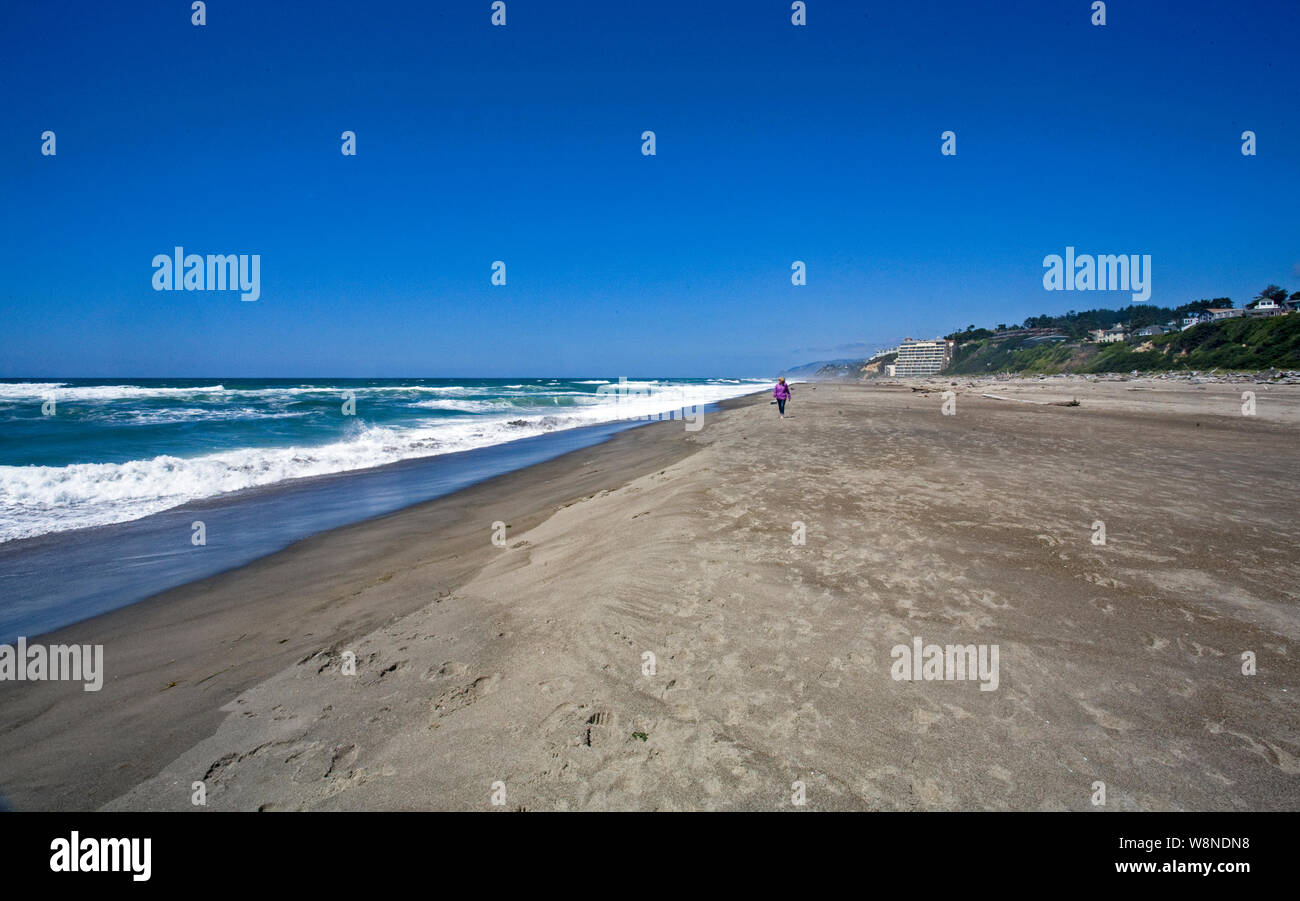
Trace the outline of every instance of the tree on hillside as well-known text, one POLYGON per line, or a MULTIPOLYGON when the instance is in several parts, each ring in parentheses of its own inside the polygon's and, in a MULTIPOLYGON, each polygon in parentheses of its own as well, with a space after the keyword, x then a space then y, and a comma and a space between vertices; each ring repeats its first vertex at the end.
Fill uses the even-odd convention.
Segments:
POLYGON ((1171 318, 1171 311, 1167 308, 1147 305, 1132 305, 1120 312, 1130 329, 1138 329, 1157 324, 1161 324, 1171 318))
POLYGON ((973 324, 969 324, 964 331, 956 331, 944 336, 946 340, 961 341, 969 342, 991 337, 993 333, 989 330, 984 328, 978 328, 973 324))
POLYGON ((1212 307, 1232 307, 1232 299, 1224 297, 1225 298, 1205 299, 1198 300, 1180 306, 1175 309, 1174 313, 1179 316, 1185 315, 1191 313, 1198 313, 1212 307))
POLYGON ((1279 304, 1284 303, 1288 296, 1286 290, 1274 284, 1270 284, 1259 293, 1248 307, 1254 307, 1260 302, 1266 300, 1271 300, 1279 304))
MULTIPOLYGON (((1210 308, 1234 308, 1234 302, 1228 296, 1193 301, 1174 308, 1145 304, 1133 304, 1121 309, 1097 309, 1081 311, 1071 310, 1062 314, 1047 314, 1026 317, 1022 325, 1008 325, 1000 322, 996 327, 997 333, 1012 329, 1052 329, 1074 340, 1083 339, 1091 330, 1108 329, 1119 323, 1134 331, 1150 325, 1161 325, 1210 308)), ((956 331, 946 336, 950 340, 969 342, 979 341, 996 335, 987 329, 968 325, 965 331, 956 331)), ((1284 290, 1271 285, 1261 295, 1270 291, 1282 302, 1287 297, 1284 290)), ((1300 292, 1290 296, 1292 300, 1300 299, 1300 292)))

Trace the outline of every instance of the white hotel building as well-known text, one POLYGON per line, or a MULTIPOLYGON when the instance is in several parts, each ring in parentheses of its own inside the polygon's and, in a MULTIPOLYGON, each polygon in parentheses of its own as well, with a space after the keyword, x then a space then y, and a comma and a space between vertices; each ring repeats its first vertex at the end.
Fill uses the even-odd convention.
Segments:
POLYGON ((897 358, 894 365, 894 376, 901 377, 931 375, 938 373, 951 362, 955 342, 942 339, 928 340, 916 340, 907 338, 899 345, 897 358))

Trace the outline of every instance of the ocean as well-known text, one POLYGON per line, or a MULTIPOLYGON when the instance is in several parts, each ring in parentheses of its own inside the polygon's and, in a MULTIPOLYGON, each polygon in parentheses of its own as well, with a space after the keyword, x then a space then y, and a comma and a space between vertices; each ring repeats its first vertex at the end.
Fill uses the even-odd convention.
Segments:
POLYGON ((684 428, 697 428, 708 405, 770 386, 770 381, 754 379, 515 379, 319 380, 175 379, 0 381, 0 640, 52 630, 264 556, 317 532, 368 519, 606 439, 616 431, 659 418, 685 418, 684 428), (193 522, 203 521, 207 544, 193 542, 193 522))
POLYGON ((140 518, 190 501, 304 477, 349 471, 498 444, 557 430, 670 413, 752 392, 767 382, 736 379, 589 379, 169 380, 71 380, 51 382, 0 381, 0 542, 140 518))

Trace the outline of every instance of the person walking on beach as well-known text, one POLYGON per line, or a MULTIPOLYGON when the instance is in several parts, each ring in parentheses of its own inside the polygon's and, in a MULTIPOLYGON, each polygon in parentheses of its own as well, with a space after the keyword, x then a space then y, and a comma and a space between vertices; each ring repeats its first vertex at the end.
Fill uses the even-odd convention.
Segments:
POLYGON ((781 418, 785 418, 785 406, 788 399, 792 396, 792 392, 784 377, 779 377, 774 390, 773 395, 776 400, 781 418))

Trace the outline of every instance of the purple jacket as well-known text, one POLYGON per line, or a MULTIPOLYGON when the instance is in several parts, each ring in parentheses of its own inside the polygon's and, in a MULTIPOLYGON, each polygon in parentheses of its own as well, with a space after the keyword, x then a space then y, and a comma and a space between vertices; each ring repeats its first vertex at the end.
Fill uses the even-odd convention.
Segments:
POLYGON ((773 394, 774 397, 779 400, 786 400, 792 395, 787 384, 778 382, 775 387, 773 394))

